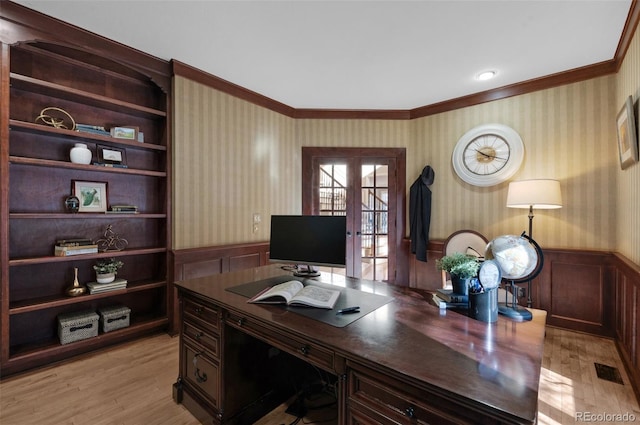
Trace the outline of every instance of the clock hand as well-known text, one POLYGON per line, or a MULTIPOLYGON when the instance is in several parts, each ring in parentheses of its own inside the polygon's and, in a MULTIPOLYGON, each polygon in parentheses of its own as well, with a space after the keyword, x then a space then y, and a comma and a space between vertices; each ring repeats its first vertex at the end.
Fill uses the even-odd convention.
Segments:
POLYGON ((506 158, 503 158, 498 156, 486 154, 487 153, 480 151, 482 150, 474 149, 475 151, 488 158, 492 159, 496 159, 504 161, 506 161, 506 158))

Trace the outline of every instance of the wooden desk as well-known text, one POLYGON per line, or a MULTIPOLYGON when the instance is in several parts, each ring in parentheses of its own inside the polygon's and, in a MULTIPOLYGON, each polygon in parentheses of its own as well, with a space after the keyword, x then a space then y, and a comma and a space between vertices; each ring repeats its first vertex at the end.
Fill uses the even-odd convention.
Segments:
MULTIPOLYGON (((490 324, 470 319, 458 313, 438 309, 428 302, 430 294, 373 281, 335 277, 335 284, 394 297, 393 301, 343 328, 333 327, 276 306, 248 304, 246 298, 225 290, 230 287, 285 274, 278 266, 268 266, 175 283, 179 290, 181 306, 181 344, 180 375, 174 387, 174 400, 181 402, 204 423, 242 423, 239 413, 252 399, 255 387, 246 376, 239 377, 245 367, 241 362, 248 352, 258 358, 261 344, 276 348, 335 375, 338 383, 338 412, 340 424, 530 424, 536 422, 539 378, 543 352, 546 312, 533 309, 533 321, 519 323, 500 317, 496 323, 490 324)), ((321 281, 330 283, 331 275, 323 275, 321 281)))

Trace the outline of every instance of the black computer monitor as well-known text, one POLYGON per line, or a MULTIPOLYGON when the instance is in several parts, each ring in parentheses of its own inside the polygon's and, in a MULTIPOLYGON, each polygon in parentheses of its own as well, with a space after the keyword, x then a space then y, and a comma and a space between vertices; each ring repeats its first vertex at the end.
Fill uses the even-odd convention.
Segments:
POLYGON ((346 267, 346 216, 279 215, 272 215, 271 220, 271 229, 269 261, 307 266, 308 271, 298 271, 296 275, 308 277, 320 275, 312 266, 346 267))

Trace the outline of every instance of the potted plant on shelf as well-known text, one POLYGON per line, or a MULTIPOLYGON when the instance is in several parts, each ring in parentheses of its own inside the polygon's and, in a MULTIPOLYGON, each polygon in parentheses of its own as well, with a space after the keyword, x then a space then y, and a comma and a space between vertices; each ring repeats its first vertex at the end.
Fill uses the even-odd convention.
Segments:
POLYGON ((453 288, 453 293, 457 294, 468 295, 468 291, 470 279, 476 276, 480 266, 480 262, 477 257, 457 252, 443 257, 440 259, 436 260, 436 268, 439 270, 444 270, 450 274, 453 288))
POLYGON ((98 283, 109 283, 114 281, 118 270, 120 268, 124 265, 124 263, 112 257, 108 259, 99 260, 93 267, 96 272, 96 279, 98 283))

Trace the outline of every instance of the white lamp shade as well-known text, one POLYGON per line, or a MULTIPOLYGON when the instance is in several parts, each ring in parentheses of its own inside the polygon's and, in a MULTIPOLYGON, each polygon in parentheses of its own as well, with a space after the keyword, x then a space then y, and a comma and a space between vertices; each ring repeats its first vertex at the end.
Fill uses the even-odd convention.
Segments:
POLYGON ((554 209, 562 207, 562 199, 559 181, 550 179, 534 179, 512 182, 509 185, 506 206, 512 208, 554 209))

